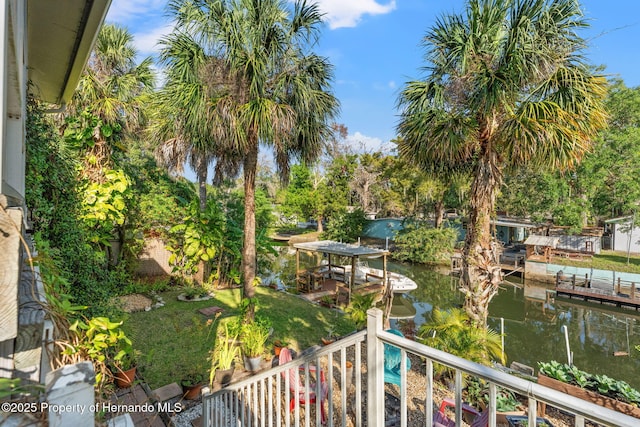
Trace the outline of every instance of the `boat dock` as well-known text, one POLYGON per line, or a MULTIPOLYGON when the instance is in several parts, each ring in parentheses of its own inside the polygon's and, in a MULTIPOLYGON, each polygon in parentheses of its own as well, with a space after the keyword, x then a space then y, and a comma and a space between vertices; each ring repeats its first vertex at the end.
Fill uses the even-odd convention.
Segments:
POLYGON ((348 305, 351 295, 356 294, 363 295, 372 293, 380 295, 379 299, 382 299, 382 295, 386 288, 381 284, 362 285, 351 288, 345 283, 341 281, 333 279, 325 279, 316 287, 306 290, 299 296, 311 302, 321 302, 324 300, 330 300, 333 305, 348 305))
MULTIPOLYGON (((524 264, 524 255, 519 253, 504 252, 504 253, 500 255, 499 265, 503 273, 503 278, 514 274, 524 278, 525 271, 524 264)), ((451 258, 451 275, 458 276, 460 275, 462 268, 462 253, 454 253, 451 258)))
POLYGON ((637 312, 640 307, 640 292, 636 288, 636 283, 624 283, 619 279, 616 284, 612 281, 608 283, 601 281, 591 280, 587 277, 583 278, 577 278, 575 274, 568 278, 564 277, 559 274, 556 277, 556 283, 555 290, 557 296, 562 296, 570 298, 579 298, 585 301, 596 301, 605 304, 615 305, 617 307, 634 308, 637 312))
POLYGON ((352 294, 361 294, 378 293, 381 299, 386 290, 389 277, 387 271, 387 256, 391 253, 386 250, 326 240, 322 241, 301 242, 293 245, 296 250, 296 282, 298 290, 303 293, 307 294, 306 298, 311 300, 326 299, 332 299, 338 305, 344 298, 346 305, 350 303, 352 294), (360 259, 375 258, 381 257, 383 263, 382 274, 378 276, 366 274, 364 278, 357 277, 356 270, 357 263, 360 259), (321 254, 327 258, 325 263, 305 268, 300 267, 300 251, 321 254), (346 258, 350 259, 350 265, 342 265, 341 259, 346 258))

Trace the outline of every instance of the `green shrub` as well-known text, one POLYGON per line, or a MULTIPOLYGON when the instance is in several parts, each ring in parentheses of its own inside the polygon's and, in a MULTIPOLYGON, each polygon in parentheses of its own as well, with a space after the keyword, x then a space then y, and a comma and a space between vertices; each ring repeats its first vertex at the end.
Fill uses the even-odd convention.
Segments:
POLYGON ((170 240, 166 247, 171 253, 169 261, 173 268, 173 272, 187 278, 195 274, 201 264, 212 261, 223 244, 225 217, 219 205, 213 200, 208 200, 204 210, 200 210, 198 201, 194 199, 189 208, 189 215, 184 218, 182 222, 172 227, 169 232, 170 240))
MULTIPOLYGON (((471 361, 489 366, 494 359, 504 363, 501 345, 501 335, 488 328, 474 326, 463 309, 455 308, 444 310, 434 308, 431 319, 420 327, 418 333, 419 341, 424 344, 471 361)), ((438 374, 451 375, 452 371, 439 364, 438 374)))
POLYGON ((352 212, 343 211, 332 215, 327 224, 327 230, 323 234, 323 238, 350 243, 351 242, 355 242, 362 234, 363 229, 366 222, 366 217, 364 211, 361 209, 357 209, 352 212))
POLYGON ((78 162, 71 152, 61 142, 56 129, 49 117, 45 115, 43 107, 34 100, 30 100, 28 104, 27 125, 26 202, 29 208, 34 230, 40 234, 42 240, 48 242, 51 255, 59 261, 59 275, 68 282, 67 291, 71 301, 76 305, 90 306, 85 314, 89 316, 110 314, 112 307, 109 303, 117 288, 122 282, 122 271, 111 271, 104 253, 91 245, 90 234, 81 218, 81 200, 76 169, 78 162))
POLYGON ((376 295, 374 294, 367 294, 363 295, 357 294, 353 294, 349 306, 345 310, 345 311, 355 323, 357 329, 362 329, 366 325, 367 317, 367 310, 374 306, 376 295))
POLYGON ((405 225, 404 230, 399 233, 395 239, 396 249, 393 254, 393 258, 403 261, 430 264, 442 262, 448 260, 450 255, 453 251, 457 238, 457 231, 453 228, 433 228, 420 224, 410 224, 405 225))

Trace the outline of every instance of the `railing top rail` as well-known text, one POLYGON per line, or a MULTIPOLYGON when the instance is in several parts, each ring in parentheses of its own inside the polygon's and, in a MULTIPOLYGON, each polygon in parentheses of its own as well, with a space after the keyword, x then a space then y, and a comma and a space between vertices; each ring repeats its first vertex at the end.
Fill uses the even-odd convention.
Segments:
POLYGON ((553 406, 567 411, 571 413, 584 416, 594 421, 621 427, 632 427, 638 425, 638 419, 603 407, 532 382, 500 371, 496 369, 467 360, 436 349, 398 336, 381 330, 377 335, 383 342, 394 345, 411 353, 428 358, 444 365, 484 379, 490 382, 539 401, 545 402, 553 406))

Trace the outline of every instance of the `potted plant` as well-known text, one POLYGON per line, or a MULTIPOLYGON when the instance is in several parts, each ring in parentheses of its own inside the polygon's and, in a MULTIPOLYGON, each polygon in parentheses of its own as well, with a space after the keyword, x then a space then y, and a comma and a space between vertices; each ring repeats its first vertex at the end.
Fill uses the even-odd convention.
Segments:
POLYGON ((223 331, 218 337, 214 348, 211 354, 211 367, 209 380, 212 387, 214 382, 219 384, 224 387, 230 383, 234 372, 234 365, 236 358, 240 356, 240 348, 236 345, 237 337, 237 333, 233 334, 228 322, 225 322, 223 331))
POLYGON ((274 349, 274 353, 277 358, 280 354, 280 351, 284 348, 288 346, 288 342, 285 341, 280 339, 276 339, 273 343, 274 349))
POLYGON ((189 286, 185 286, 182 293, 178 295, 178 299, 182 301, 201 301, 206 300, 212 298, 208 291, 204 287, 194 284, 189 286))
POLYGON ((205 383, 205 377, 202 372, 205 371, 199 366, 193 366, 186 371, 186 374, 183 375, 180 383, 182 387, 183 393, 184 398, 190 400, 196 400, 200 396, 201 390, 205 383))
POLYGON ((640 419, 640 392, 634 389, 626 382, 613 379, 605 375, 594 375, 579 369, 573 365, 563 364, 556 361, 549 362, 539 362, 538 383, 565 393, 640 419))
POLYGON ((114 358, 112 371, 113 371, 115 381, 117 386, 121 388, 127 388, 132 386, 135 379, 137 368, 137 353, 131 348, 124 349, 114 358))
POLYGON ((113 375, 114 380, 117 386, 121 388, 127 388, 132 386, 135 379, 137 368, 137 357, 138 353, 134 349, 131 341, 121 328, 122 322, 111 322, 108 318, 102 317, 90 318, 87 323, 81 322, 77 322, 71 326, 72 330, 80 329, 85 331, 85 338, 89 346, 85 349, 94 361, 101 362, 107 366, 113 375))
POLYGON ((242 341, 242 348, 245 360, 245 369, 246 369, 252 372, 259 370, 262 362, 262 356, 265 350, 265 345, 269 335, 269 330, 263 323, 256 321, 243 324, 241 337, 242 341))
POLYGON ((335 330, 334 326, 330 326, 326 328, 327 333, 328 333, 327 337, 322 337, 321 340, 324 345, 327 345, 332 343, 336 341, 336 337, 334 334, 334 330, 335 330))
POLYGON ((319 304, 324 307, 330 308, 334 305, 335 301, 334 298, 329 295, 325 295, 319 299, 319 304))

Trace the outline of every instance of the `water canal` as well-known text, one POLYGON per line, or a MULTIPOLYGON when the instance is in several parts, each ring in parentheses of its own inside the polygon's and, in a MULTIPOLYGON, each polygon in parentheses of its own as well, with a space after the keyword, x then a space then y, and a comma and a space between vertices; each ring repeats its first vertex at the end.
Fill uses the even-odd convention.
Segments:
MULTIPOLYGON (((567 327, 570 347, 575 365, 582 370, 595 374, 602 374, 627 382, 635 388, 640 390, 640 354, 633 346, 640 344, 640 313, 632 310, 560 298, 545 300, 546 289, 552 285, 529 282, 513 285, 505 284, 491 303, 489 325, 498 332, 504 323, 506 364, 514 361, 537 368, 537 362, 555 360, 563 363, 567 361, 566 345, 562 325, 567 327), (629 356, 613 356, 617 352, 626 352, 629 356)), ((415 308, 416 315, 411 319, 393 321, 394 326, 402 329, 413 320, 417 328, 428 320, 434 307, 447 308, 462 305, 463 298, 456 285, 458 279, 428 267, 390 262, 388 269, 406 275, 416 281, 418 289, 395 298, 403 298, 415 308)), ((295 271, 295 257, 290 253, 279 256, 273 267, 274 276, 270 279, 283 284, 294 283, 295 271)), ((380 268, 381 262, 369 261, 370 266, 380 268)))

